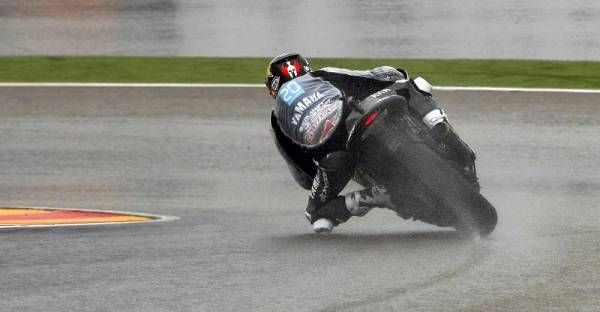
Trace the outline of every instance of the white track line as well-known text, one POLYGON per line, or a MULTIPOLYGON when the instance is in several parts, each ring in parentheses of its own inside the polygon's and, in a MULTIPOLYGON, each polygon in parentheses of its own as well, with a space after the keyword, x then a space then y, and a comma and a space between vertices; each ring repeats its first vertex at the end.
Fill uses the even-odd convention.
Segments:
POLYGON ((191 83, 0 83, 0 87, 112 87, 135 88, 149 88, 153 87, 168 88, 229 88, 227 87, 236 88, 256 88, 260 87, 265 88, 265 84, 213 84, 191 83))
MULTIPOLYGON (((0 83, 0 87, 71 87, 116 88, 114 87, 123 88, 264 88, 264 84, 213 84, 191 83, 0 83)), ((586 89, 564 89, 542 88, 516 88, 494 87, 469 87, 447 86, 435 86, 433 90, 446 91, 482 91, 505 92, 543 92, 566 93, 600 93, 600 90, 586 89)))
POLYGON ((466 87, 444 86, 434 86, 433 89, 443 91, 483 91, 506 92, 546 92, 569 93, 600 93, 600 90, 586 89, 563 89, 541 88, 516 88, 494 87, 466 87))

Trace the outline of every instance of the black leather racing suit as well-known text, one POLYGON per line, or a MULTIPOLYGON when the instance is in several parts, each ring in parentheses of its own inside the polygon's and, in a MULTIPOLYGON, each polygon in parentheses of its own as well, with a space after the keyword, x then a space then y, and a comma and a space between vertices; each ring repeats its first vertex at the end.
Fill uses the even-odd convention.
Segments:
MULTIPOLYGON (((328 218, 336 224, 346 221, 352 215, 346 208, 343 197, 338 195, 353 176, 357 158, 345 148, 348 136, 345 120, 353 109, 353 104, 401 79, 408 79, 407 73, 388 66, 384 66, 365 71, 354 71, 336 68, 326 68, 314 71, 288 82, 280 88, 272 113, 271 120, 275 141, 279 151, 287 162, 289 168, 296 182, 304 188, 311 191, 306 210, 306 214, 311 223, 320 218, 328 218)), ((438 107, 436 103, 430 98, 412 90, 407 90, 405 96, 409 101, 409 105, 422 115, 438 107)))

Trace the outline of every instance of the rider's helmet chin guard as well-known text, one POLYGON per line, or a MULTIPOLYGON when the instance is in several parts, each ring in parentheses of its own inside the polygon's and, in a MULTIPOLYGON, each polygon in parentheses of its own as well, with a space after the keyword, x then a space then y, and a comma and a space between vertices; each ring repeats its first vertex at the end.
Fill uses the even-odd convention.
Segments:
POLYGON ((287 54, 282 54, 272 59, 267 67, 265 83, 270 95, 274 98, 276 97, 279 89, 284 83, 303 75, 311 71, 308 60, 297 53, 285 53, 287 54))

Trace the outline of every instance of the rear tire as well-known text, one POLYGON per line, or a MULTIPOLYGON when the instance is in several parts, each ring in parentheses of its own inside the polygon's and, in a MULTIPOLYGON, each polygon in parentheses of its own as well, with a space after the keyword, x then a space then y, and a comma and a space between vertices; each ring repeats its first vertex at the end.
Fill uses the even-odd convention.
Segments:
POLYGON ((420 206, 412 217, 428 223, 444 226, 451 226, 462 232, 486 236, 493 232, 497 223, 497 214, 495 209, 459 171, 457 167, 439 155, 431 145, 431 139, 418 121, 400 107, 389 106, 387 114, 371 125, 368 136, 364 142, 364 148, 361 148, 361 159, 370 175, 382 178, 384 184, 394 199, 402 201, 408 197, 412 199, 406 205, 420 206))

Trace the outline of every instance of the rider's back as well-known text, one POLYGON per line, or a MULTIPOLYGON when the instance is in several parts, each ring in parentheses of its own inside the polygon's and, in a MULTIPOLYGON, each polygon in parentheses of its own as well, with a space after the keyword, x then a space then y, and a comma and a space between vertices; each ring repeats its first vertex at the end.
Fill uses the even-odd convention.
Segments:
POLYGON ((274 109, 274 113, 282 132, 295 143, 307 149, 317 149, 331 141, 333 137, 343 129, 342 121, 346 114, 344 94, 340 90, 324 79, 307 74, 285 83, 280 89, 276 99, 276 105, 274 109))

